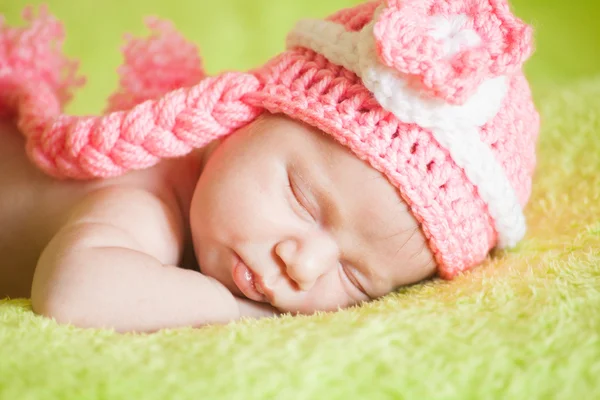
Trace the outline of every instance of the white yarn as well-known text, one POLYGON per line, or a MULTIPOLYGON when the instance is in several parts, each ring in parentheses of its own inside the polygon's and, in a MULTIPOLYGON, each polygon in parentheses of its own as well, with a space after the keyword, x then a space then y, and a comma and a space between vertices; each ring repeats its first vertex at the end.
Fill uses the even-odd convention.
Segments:
POLYGON ((479 45, 482 41, 478 34, 473 29, 465 29, 464 26, 468 20, 467 15, 456 15, 450 18, 442 15, 436 15, 429 18, 429 25, 431 28, 427 35, 437 40, 443 40, 445 58, 447 59, 464 48, 471 48, 479 45))
MULTIPOLYGON (((430 130, 439 144, 448 150, 456 164, 462 168, 469 179, 477 187, 481 197, 487 205, 499 236, 498 246, 502 248, 515 246, 523 237, 526 230, 525 218, 516 194, 505 173, 493 154, 492 149, 480 140, 478 129, 494 117, 499 110, 507 91, 506 77, 497 77, 483 82, 472 96, 462 105, 450 104, 439 98, 427 98, 409 87, 399 72, 381 63, 376 52, 372 21, 359 32, 348 32, 343 25, 323 20, 304 20, 299 22, 288 37, 288 47, 302 46, 323 55, 331 62, 356 73, 362 80, 365 87, 370 90, 383 108, 391 112, 400 120, 406 123, 413 123, 430 130)), ((463 15, 452 17, 434 17, 430 20, 435 28, 430 31, 431 36, 445 40, 447 57, 467 46, 477 45, 481 40, 473 30, 460 30, 466 20, 463 15)))

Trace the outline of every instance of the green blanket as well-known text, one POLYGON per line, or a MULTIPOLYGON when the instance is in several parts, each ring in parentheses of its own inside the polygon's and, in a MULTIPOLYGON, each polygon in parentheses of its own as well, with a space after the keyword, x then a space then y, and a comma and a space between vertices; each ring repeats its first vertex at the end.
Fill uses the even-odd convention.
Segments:
MULTIPOLYGON (((28 300, 0 300, 0 399, 269 399, 367 399, 392 398, 423 399, 600 399, 600 55, 600 6, 593 0, 515 0, 514 11, 537 28, 537 52, 527 67, 542 118, 538 168, 531 201, 526 211, 530 232, 519 247, 454 282, 436 281, 406 289, 363 307, 308 317, 284 317, 272 320, 244 321, 226 326, 166 331, 151 335, 121 335, 108 331, 79 330, 33 315, 28 300)), ((121 32, 143 33, 142 15, 153 14, 172 19, 184 34, 201 45, 207 71, 253 67, 284 47, 284 35, 297 17, 322 16, 340 7, 357 3, 351 0, 185 0, 173 1, 151 0, 48 0, 51 11, 65 22, 68 37, 66 53, 81 59, 81 69, 88 77, 88 84, 77 96, 69 111, 75 113, 99 112, 117 80, 114 70, 120 62, 119 48, 121 32)), ((0 11, 14 24, 27 0, 0 0, 0 11)))

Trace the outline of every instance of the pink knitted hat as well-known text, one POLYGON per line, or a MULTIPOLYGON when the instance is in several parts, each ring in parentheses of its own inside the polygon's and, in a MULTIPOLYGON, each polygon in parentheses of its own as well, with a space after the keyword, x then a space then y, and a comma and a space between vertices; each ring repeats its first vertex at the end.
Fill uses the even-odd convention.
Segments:
POLYGON ((145 41, 131 39, 125 49, 125 64, 121 69, 121 89, 109 100, 111 113, 100 117, 76 117, 61 115, 61 103, 70 97, 69 87, 82 83, 75 78, 73 63, 66 62, 55 49, 62 38, 59 24, 43 11, 37 20, 26 14, 31 26, 25 30, 0 26, 0 113, 14 114, 28 141, 28 155, 41 169, 54 177, 84 179, 113 176, 156 164, 161 158, 182 156, 251 122, 265 110, 284 114, 322 129, 386 176, 399 191, 420 224, 443 277, 448 279, 482 262, 493 247, 511 247, 523 238, 526 227, 522 210, 530 195, 539 120, 521 67, 532 51, 532 29, 512 15, 505 0, 391 0, 371 2, 338 12, 326 20, 301 20, 288 36, 288 50, 250 73, 231 73, 205 78, 194 46, 184 41, 168 23, 154 20, 149 24, 154 34, 145 41))

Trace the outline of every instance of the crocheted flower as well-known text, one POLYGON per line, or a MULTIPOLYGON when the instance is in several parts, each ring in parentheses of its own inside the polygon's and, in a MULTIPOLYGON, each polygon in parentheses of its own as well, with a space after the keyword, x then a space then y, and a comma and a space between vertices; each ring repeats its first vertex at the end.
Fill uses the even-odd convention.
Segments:
POLYGON ((386 5, 375 17, 374 33, 378 55, 384 64, 408 76, 410 82, 417 85, 420 90, 454 104, 462 104, 470 97, 484 80, 511 73, 519 69, 532 52, 532 29, 511 14, 506 0, 386 0, 386 5))

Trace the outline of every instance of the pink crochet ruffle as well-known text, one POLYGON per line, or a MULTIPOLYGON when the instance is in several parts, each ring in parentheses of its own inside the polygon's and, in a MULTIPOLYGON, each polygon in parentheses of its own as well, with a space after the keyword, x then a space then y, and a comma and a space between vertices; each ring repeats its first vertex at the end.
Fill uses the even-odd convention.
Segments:
POLYGON ((25 10, 24 17, 28 25, 24 28, 11 28, 2 23, 0 33, 0 115, 16 117, 19 128, 27 138, 27 152, 32 161, 46 173, 56 178, 85 179, 102 178, 120 175, 130 170, 148 168, 165 158, 182 156, 199 147, 244 125, 257 116, 262 111, 240 101, 240 96, 258 89, 259 83, 253 75, 241 73, 231 73, 203 80, 204 74, 196 46, 179 35, 170 23, 156 19, 147 20, 152 35, 144 39, 128 38, 123 50, 125 62, 118 70, 121 76, 119 89, 109 99, 108 110, 113 111, 104 116, 76 117, 62 114, 62 107, 71 97, 74 88, 83 84, 83 79, 75 75, 77 64, 61 54, 63 35, 62 25, 42 7, 36 19, 31 8, 25 10))

